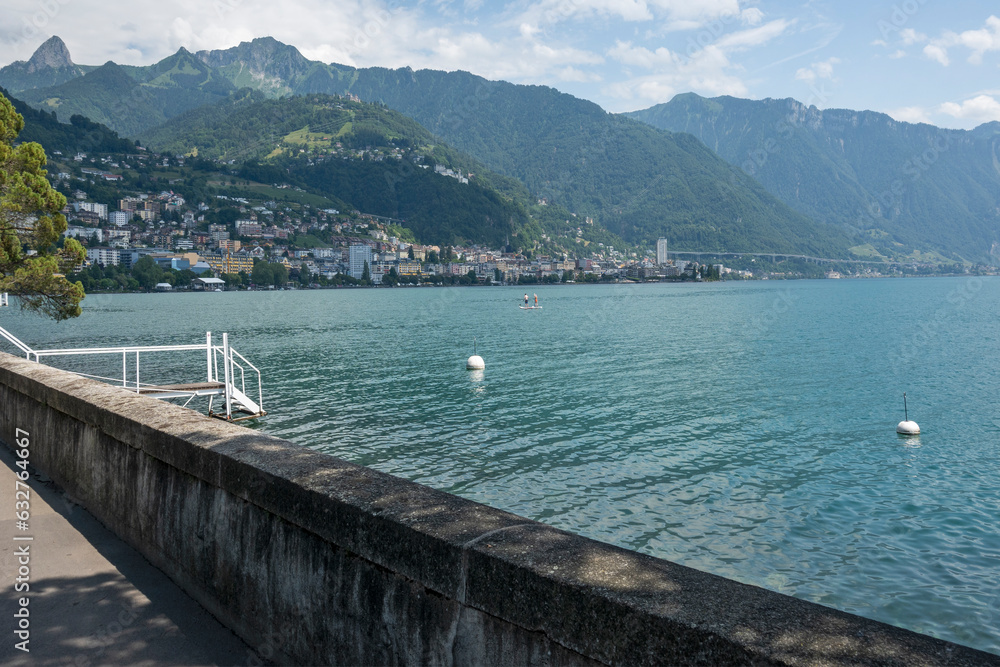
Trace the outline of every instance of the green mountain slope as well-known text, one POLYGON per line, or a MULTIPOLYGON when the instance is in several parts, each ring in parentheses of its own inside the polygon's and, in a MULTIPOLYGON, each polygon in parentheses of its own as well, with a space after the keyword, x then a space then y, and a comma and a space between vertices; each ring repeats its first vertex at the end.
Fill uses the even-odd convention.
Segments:
POLYGON ((0 93, 11 101, 15 109, 24 119, 25 125, 17 140, 23 142, 36 142, 41 144, 49 155, 54 151, 60 151, 66 154, 78 152, 117 153, 126 153, 134 149, 132 142, 121 138, 115 132, 104 126, 93 122, 82 116, 71 116, 69 124, 59 122, 54 114, 36 110, 0 87, 0 93))
POLYGON ((475 242, 493 246, 530 244, 533 236, 523 233, 528 227, 528 193, 518 182, 489 172, 478 161, 443 144, 414 120, 388 108, 325 95, 268 99, 262 93, 243 89, 222 102, 189 111, 148 132, 144 142, 153 150, 189 154, 231 162, 246 162, 239 175, 256 181, 288 184, 343 201, 364 212, 399 219, 423 241, 435 243, 475 242), (434 172, 435 165, 467 174, 467 183, 434 172))
POLYGON ((632 120, 609 114, 594 104, 545 87, 494 82, 463 72, 370 69, 344 70, 338 80, 349 84, 347 91, 406 113, 459 149, 475 155, 494 170, 522 181, 530 190, 577 213, 595 217, 597 222, 630 242, 650 244, 664 235, 674 248, 695 250, 796 252, 826 256, 843 256, 851 242, 842 229, 816 224, 772 197, 752 179, 732 168, 688 136, 656 131, 632 120))
POLYGON ((182 48, 175 54, 154 65, 141 68, 120 66, 110 62, 83 75, 56 86, 22 91, 18 94, 23 100, 39 108, 56 112, 61 119, 78 114, 107 125, 122 134, 134 136, 184 111, 223 99, 235 89, 229 81, 182 48))
POLYGON ((1000 136, 1000 124, 990 124, 969 132, 898 122, 881 113, 843 110, 818 110, 790 99, 753 101, 727 97, 708 99, 692 94, 677 95, 671 102, 627 115, 659 128, 691 133, 733 165, 754 176, 767 190, 795 209, 818 220, 856 230, 860 242, 869 243, 883 255, 905 255, 914 250, 936 252, 978 261, 988 258, 995 243, 1000 241, 998 202, 1000 198, 1000 168, 993 142, 1000 136))
POLYGON ((56 113, 60 119, 67 119, 73 115, 81 115, 108 126, 125 135, 135 134, 146 123, 156 124, 166 120, 161 102, 153 91, 145 89, 116 64, 109 62, 83 76, 54 87, 19 92, 20 98, 38 108, 56 113))

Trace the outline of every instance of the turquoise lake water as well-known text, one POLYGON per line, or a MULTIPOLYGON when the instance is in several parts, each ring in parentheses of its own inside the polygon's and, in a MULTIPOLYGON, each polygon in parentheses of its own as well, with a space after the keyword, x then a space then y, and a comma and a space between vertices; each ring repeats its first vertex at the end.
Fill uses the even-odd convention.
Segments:
MULTIPOLYGON (((204 331, 229 332, 232 345, 263 371, 267 417, 254 428, 369 466, 585 535, 715 573, 1000 654, 1000 279, 996 278, 924 279, 534 287, 543 310, 518 310, 523 288, 429 288, 246 293, 93 295, 79 320, 57 324, 7 310, 0 321, 33 347, 204 342, 204 331), (911 440, 896 436, 895 424, 903 419, 903 391, 923 434, 911 440), (464 370, 474 340, 487 368, 482 374, 464 370)), ((179 360, 163 359, 162 381, 202 378, 204 358, 193 356, 186 379, 179 360)))

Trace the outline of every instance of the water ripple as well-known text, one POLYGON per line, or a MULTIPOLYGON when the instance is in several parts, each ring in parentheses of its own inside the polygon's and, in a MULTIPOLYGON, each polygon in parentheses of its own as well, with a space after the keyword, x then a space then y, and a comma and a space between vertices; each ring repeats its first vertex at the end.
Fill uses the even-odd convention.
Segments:
MULTIPOLYGON (((230 333, 233 345, 263 370, 268 418, 255 427, 320 450, 580 533, 743 581, 1000 653, 1000 509, 995 488, 1000 475, 994 397, 1000 393, 1000 377, 991 361, 1000 341, 1000 280, 927 280, 686 285, 538 287, 545 311, 527 312, 515 308, 523 291, 502 289, 350 290, 292 293, 104 296, 77 321, 55 326, 17 315, 9 327, 33 345, 199 342, 206 330, 230 333), (906 441, 894 435, 904 390, 925 433, 906 441), (479 375, 465 371, 464 361, 473 351, 473 336, 487 366, 479 375)), ((160 373, 184 373, 181 363, 163 363, 160 373)))

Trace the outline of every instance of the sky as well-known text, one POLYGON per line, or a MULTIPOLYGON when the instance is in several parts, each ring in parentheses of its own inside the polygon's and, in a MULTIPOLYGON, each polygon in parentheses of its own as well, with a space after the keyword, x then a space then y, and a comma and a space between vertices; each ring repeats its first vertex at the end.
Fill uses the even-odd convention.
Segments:
POLYGON ((791 97, 819 108, 875 109, 903 121, 966 129, 1000 118, 1000 4, 962 0, 773 0, 543 0, 508 2, 467 0, 131 0, 128 4, 75 0, 0 0, 0 65, 29 58, 37 46, 54 34, 62 38, 77 64, 152 64, 184 47, 192 51, 228 48, 257 37, 270 36, 298 48, 308 59, 349 65, 464 70, 492 79, 549 86, 618 112, 647 108, 689 91, 708 97, 726 95, 754 99, 791 97))

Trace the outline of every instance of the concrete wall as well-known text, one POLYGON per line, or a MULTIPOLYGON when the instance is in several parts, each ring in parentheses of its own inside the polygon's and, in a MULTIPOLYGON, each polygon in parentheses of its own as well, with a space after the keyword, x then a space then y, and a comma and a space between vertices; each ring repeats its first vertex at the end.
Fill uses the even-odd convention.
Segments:
POLYGON ((11 444, 16 427, 31 433, 31 461, 265 656, 280 662, 351 665, 808 664, 932 665, 1000 665, 1000 658, 590 540, 208 417, 6 355, 0 355, 0 438, 11 444))

